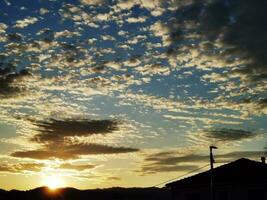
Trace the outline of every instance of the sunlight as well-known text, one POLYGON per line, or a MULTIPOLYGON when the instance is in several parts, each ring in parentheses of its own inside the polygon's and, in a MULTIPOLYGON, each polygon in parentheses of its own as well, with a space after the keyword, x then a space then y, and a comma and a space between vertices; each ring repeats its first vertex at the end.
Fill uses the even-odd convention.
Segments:
POLYGON ((64 187, 64 183, 65 184, 63 179, 60 177, 56 175, 50 175, 52 176, 48 176, 43 179, 43 184, 48 187, 49 187, 50 190, 54 190, 61 187, 64 187))

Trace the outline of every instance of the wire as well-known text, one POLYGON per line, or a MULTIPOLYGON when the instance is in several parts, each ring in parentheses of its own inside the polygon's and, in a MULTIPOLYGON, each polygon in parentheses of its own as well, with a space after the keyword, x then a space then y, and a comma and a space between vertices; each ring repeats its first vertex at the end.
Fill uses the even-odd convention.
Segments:
POLYGON ((153 186, 151 187, 157 187, 157 186, 165 184, 177 179, 181 178, 194 172, 204 168, 210 165, 211 164, 207 164, 203 166, 188 172, 189 173, 186 173, 177 177, 170 179, 166 181, 160 183, 153 186))

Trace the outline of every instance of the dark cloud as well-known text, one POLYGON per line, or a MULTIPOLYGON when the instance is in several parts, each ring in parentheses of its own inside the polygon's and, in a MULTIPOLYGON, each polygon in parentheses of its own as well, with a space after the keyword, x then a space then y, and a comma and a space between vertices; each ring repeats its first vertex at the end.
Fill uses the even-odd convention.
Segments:
POLYGON ((73 159, 78 158, 83 155, 89 155, 110 154, 114 154, 127 153, 136 152, 140 150, 134 148, 120 147, 111 146, 99 144, 89 143, 90 144, 86 143, 80 144, 81 143, 77 144, 63 144, 60 146, 53 146, 44 147, 43 149, 28 151, 18 151, 11 154, 11 156, 16 157, 24 158, 41 159, 52 159, 56 158, 63 159, 73 159))
POLYGON ((77 136, 90 136, 95 134, 99 134, 104 135, 108 133, 112 133, 113 131, 118 130, 118 121, 114 120, 71 120, 60 120, 52 119, 47 122, 34 122, 38 129, 39 133, 34 136, 30 140, 38 143, 42 145, 42 148, 36 150, 24 151, 18 151, 11 154, 11 156, 23 158, 42 159, 53 159, 57 158, 62 159, 74 159, 84 155, 114 154, 127 153, 139 151, 140 149, 117 146, 111 146, 103 144, 89 143, 84 143, 71 140, 70 137, 77 136))
POLYGON ((155 164, 151 164, 143 166, 142 165, 141 170, 137 171, 140 172, 145 175, 146 174, 151 174, 163 172, 176 172, 181 171, 179 172, 192 170, 198 168, 198 165, 176 165, 170 166, 160 165, 153 163, 155 164))
POLYGON ((122 153, 135 152, 139 150, 134 148, 120 147, 110 146, 98 144, 89 143, 91 144, 76 144, 67 146, 69 152, 73 154, 80 155, 84 155, 103 154, 115 154, 122 153))
POLYGON ((40 133, 36 135, 32 138, 32 141, 35 141, 40 143, 53 142, 64 140, 64 137, 75 136, 88 136, 96 134, 106 134, 118 130, 118 128, 119 122, 114 120, 74 120, 73 119, 61 120, 52 119, 46 122, 38 122, 34 125, 38 126, 38 130, 40 133))
POLYGON ((9 33, 7 36, 7 37, 10 43, 11 42, 21 42, 23 37, 22 36, 21 34, 17 33, 9 33))
MULTIPOLYGON (((267 21, 262 19, 267 19, 266 7, 267 9, 267 2, 260 0, 250 1, 252 0, 218 0, 204 1, 193 1, 193 3, 179 8, 176 12, 176 16, 174 25, 170 26, 170 31, 174 36, 178 33, 184 37, 179 37, 180 40, 186 39, 188 33, 197 33, 200 37, 201 41, 209 42, 212 44, 218 42, 223 45, 220 51, 216 51, 215 45, 211 45, 206 51, 207 54, 214 53, 220 58, 229 62, 235 61, 235 59, 239 59, 245 61, 245 64, 240 68, 233 70, 236 73, 240 73, 247 76, 253 81, 259 81, 267 78, 267 59, 266 55, 267 49, 267 41, 266 37, 267 33, 267 21)), ((173 37, 173 46, 177 43, 177 37, 173 37)))
POLYGON ((159 154, 152 155, 145 159, 145 161, 153 162, 158 164, 161 165, 173 165, 179 163, 192 162, 196 162, 206 160, 209 158, 206 156, 204 156, 192 154, 184 156, 175 156, 175 152, 165 152, 165 155, 161 156, 157 155, 159 154))
POLYGON ((198 168, 199 162, 208 161, 209 157, 210 156, 192 154, 183 156, 179 156, 179 153, 178 153, 174 151, 170 151, 166 152, 162 152, 154 154, 148 155, 145 159, 142 165, 140 170, 137 172, 140 172, 145 175, 146 174, 151 174, 161 172, 185 171, 192 170, 198 168))
POLYGON ((264 109, 267 108, 267 98, 263 98, 259 100, 258 105, 260 109, 264 109))
POLYGON ((215 157, 219 158, 220 159, 233 159, 235 160, 241 158, 248 158, 252 159, 261 160, 259 159, 267 153, 264 151, 234 151, 236 152, 232 152, 225 154, 216 155, 215 157))
POLYGON ((245 139, 250 138, 252 138, 260 134, 249 131, 238 129, 219 128, 216 128, 214 129, 206 130, 204 135, 210 138, 219 140, 224 141, 232 141, 245 139))
POLYGON ((65 159, 76 158, 76 155, 71 155, 64 151, 60 150, 53 150, 41 149, 37 149, 39 150, 21 151, 17 151, 11 154, 11 156, 15 157, 24 158, 30 158, 39 160, 52 159, 57 158, 61 159, 65 159))
MULTIPOLYGON (((172 151, 167 152, 162 152, 154 154, 148 155, 145 159, 141 168, 138 172, 140 172, 143 174, 148 174, 161 172, 176 171, 186 171, 195 169, 199 167, 200 163, 209 163, 209 155, 191 154, 180 156, 178 152, 172 151)), ((255 159, 260 161, 260 157, 265 155, 265 151, 235 151, 237 152, 232 152, 225 154, 216 154, 214 155, 216 163, 225 163, 233 161, 243 157, 246 158, 255 159)))
POLYGON ((54 33, 51 29, 47 28, 43 28, 45 29, 40 30, 38 34, 39 35, 39 39, 42 41, 47 42, 45 43, 50 43, 54 41, 55 38, 54 33))
POLYGON ((41 170, 44 166, 44 164, 38 163, 23 163, 19 164, 4 164, 0 165, 0 172, 7 172, 14 173, 18 173, 26 171, 38 172, 41 171, 41 170))
POLYGON ((13 70, 10 66, 6 67, 0 66, 0 86, 1 84, 0 91, 0 97, 3 98, 12 97, 12 96, 20 94, 20 93, 25 91, 25 88, 23 84, 24 79, 32 75, 30 73, 29 71, 25 69, 18 72, 12 72, 13 70))

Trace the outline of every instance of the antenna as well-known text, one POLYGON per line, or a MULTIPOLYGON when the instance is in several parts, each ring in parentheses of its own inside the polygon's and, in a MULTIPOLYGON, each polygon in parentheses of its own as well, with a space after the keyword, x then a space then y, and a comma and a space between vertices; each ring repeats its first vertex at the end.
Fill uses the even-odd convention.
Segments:
POLYGON ((214 157, 213 159, 213 154, 212 150, 215 149, 219 149, 215 146, 211 146, 209 147, 210 151, 210 200, 214 200, 214 194, 213 179, 213 165, 215 162, 214 157))

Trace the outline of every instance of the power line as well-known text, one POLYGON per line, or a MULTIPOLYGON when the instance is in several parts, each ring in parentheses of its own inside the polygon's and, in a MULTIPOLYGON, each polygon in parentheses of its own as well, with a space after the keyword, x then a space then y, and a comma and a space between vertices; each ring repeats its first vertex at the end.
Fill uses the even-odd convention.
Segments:
POLYGON ((157 187, 157 186, 165 184, 177 179, 181 178, 194 172, 204 168, 210 165, 208 164, 207 164, 203 166, 188 172, 189 173, 186 173, 177 177, 170 179, 166 181, 160 183, 153 186, 151 187, 157 187))

